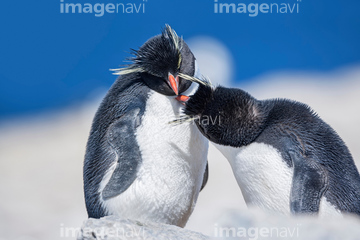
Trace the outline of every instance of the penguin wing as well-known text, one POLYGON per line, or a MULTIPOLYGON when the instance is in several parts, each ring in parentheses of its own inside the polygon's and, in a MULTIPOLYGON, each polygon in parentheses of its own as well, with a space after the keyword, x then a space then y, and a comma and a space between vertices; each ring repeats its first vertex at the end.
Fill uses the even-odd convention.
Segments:
POLYGON ((200 191, 204 188, 207 183, 209 174, 208 165, 208 160, 207 162, 204 174, 203 179, 202 185, 200 191))
POLYGON ((319 212, 319 207, 321 199, 328 187, 328 176, 327 172, 318 162, 313 159, 308 158, 303 156, 299 153, 294 151, 290 151, 289 154, 292 160, 294 168, 294 171, 290 196, 290 209, 292 214, 306 213, 315 214, 319 212))
POLYGON ((109 126, 107 133, 107 141, 110 146, 111 155, 116 157, 116 161, 115 168, 109 181, 106 185, 102 192, 103 199, 106 200, 116 196, 123 192, 133 183, 137 176, 138 167, 142 160, 139 147, 136 141, 135 132, 136 127, 140 125, 141 117, 139 115, 140 109, 136 108, 129 111, 109 126))

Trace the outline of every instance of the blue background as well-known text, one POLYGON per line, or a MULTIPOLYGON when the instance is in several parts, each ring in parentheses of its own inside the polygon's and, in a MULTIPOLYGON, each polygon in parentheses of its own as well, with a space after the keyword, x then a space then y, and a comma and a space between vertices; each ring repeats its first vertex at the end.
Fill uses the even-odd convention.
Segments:
MULTIPOLYGON (((37 113, 70 105, 85 100, 99 87, 109 88, 116 77, 108 70, 123 64, 130 48, 138 48, 150 37, 159 33, 166 22, 186 39, 199 35, 206 35, 214 37, 223 42, 232 52, 235 62, 235 81, 243 81, 271 71, 286 70, 304 70, 327 71, 344 66, 359 64, 360 58, 360 0, 301 0, 299 14, 260 14, 256 17, 250 17, 246 14, 214 14, 214 1, 196 0, 183 0, 163 1, 149 0, 145 2, 138 0, 128 1, 110 0, 77 0, 64 2, 83 3, 87 2, 120 3, 145 3, 145 14, 106 14, 102 17, 96 17, 92 14, 60 14, 60 0, 38 0, 36 1, 2 1, 1 6, 2 10, 0 16, 1 27, 0 62, 0 119, 37 113)), ((297 3, 293 0, 260 0, 255 3, 297 3)), ((233 2, 249 3, 254 1, 246 0, 238 1, 233 2)), ((219 0, 219 3, 231 1, 219 0)))

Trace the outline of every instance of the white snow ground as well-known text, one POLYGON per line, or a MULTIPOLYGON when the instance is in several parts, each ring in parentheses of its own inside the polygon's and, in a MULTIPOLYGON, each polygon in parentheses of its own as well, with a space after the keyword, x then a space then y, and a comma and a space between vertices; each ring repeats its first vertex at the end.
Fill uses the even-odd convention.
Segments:
MULTIPOLYGON (((0 240, 64 239, 65 235, 71 235, 72 230, 79 228, 86 217, 82 186, 82 166, 86 143, 92 119, 100 100, 94 100, 94 102, 79 104, 70 108, 50 113, 0 123, 0 189, 1 193, 0 202, 0 240)), ((358 125, 360 121, 360 66, 354 66, 325 73, 303 72, 287 72, 268 74, 252 80, 249 84, 237 86, 249 91, 252 95, 260 99, 280 97, 284 97, 307 103, 328 123, 335 129, 346 143, 360 167, 360 150, 357 138, 360 134, 360 129, 358 125)), ((207 185, 200 195, 195 210, 185 228, 207 234, 212 236, 221 216, 230 209, 233 213, 240 214, 247 211, 240 191, 227 161, 212 145, 209 152, 209 163, 210 177, 207 185)), ((199 62, 202 72, 207 74, 215 82, 220 83, 224 81, 225 85, 229 85, 231 74, 225 79, 218 79, 222 70, 210 63, 204 64, 201 59, 206 59, 206 48, 201 49, 194 46, 193 50, 199 62)), ((222 59, 232 65, 231 58, 225 53, 222 59)), ((225 47, 217 45, 220 50, 225 47)))

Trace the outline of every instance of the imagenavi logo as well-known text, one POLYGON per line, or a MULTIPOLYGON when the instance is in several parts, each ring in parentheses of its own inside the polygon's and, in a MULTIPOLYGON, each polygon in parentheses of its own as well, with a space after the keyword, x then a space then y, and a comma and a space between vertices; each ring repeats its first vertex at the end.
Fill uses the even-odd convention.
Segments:
POLYGON ((145 4, 148 0, 139 0, 136 2, 120 3, 122 2, 112 3, 78 3, 68 2, 65 0, 60 0, 60 13, 71 14, 94 14, 95 17, 101 17, 105 14, 136 14, 145 13, 145 4))
POLYGON ((234 13, 243 14, 247 14, 251 17, 255 17, 261 14, 291 14, 300 12, 300 6, 301 0, 292 0, 292 3, 237 3, 221 2, 221 0, 214 0, 214 13, 221 14, 236 14, 234 13))

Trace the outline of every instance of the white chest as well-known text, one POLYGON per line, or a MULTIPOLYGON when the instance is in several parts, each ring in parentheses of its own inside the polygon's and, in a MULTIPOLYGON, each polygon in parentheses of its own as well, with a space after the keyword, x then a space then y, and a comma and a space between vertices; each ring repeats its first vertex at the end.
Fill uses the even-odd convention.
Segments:
POLYGON ((253 143, 245 147, 237 148, 227 147, 220 145, 216 145, 216 146, 230 162, 233 172, 247 204, 257 206, 261 208, 286 214, 290 214, 289 204, 289 200, 292 181, 293 169, 288 167, 282 159, 281 155, 276 149, 269 145, 261 143, 253 143))
MULTIPOLYGON (((187 123, 180 125, 173 125, 168 123, 179 116, 182 105, 172 97, 165 96, 152 91, 149 96, 141 124, 137 129, 136 136, 142 156, 142 163, 137 174, 137 178, 131 186, 122 194, 105 202, 106 208, 113 214, 131 218, 154 221, 183 226, 186 222, 192 211, 198 196, 199 191, 202 184, 203 174, 207 160, 208 141, 202 136, 195 125, 187 123)), ((105 177, 103 182, 106 182, 105 177)))
MULTIPOLYGON (((293 172, 293 168, 288 167, 278 150, 271 146, 263 143, 253 143, 245 147, 235 148, 214 144, 229 161, 236 179, 246 202, 250 206, 258 207, 268 211, 290 215, 290 195, 292 184, 293 172)), ((341 216, 341 213, 323 197, 320 203, 319 216, 324 218, 341 216)))

